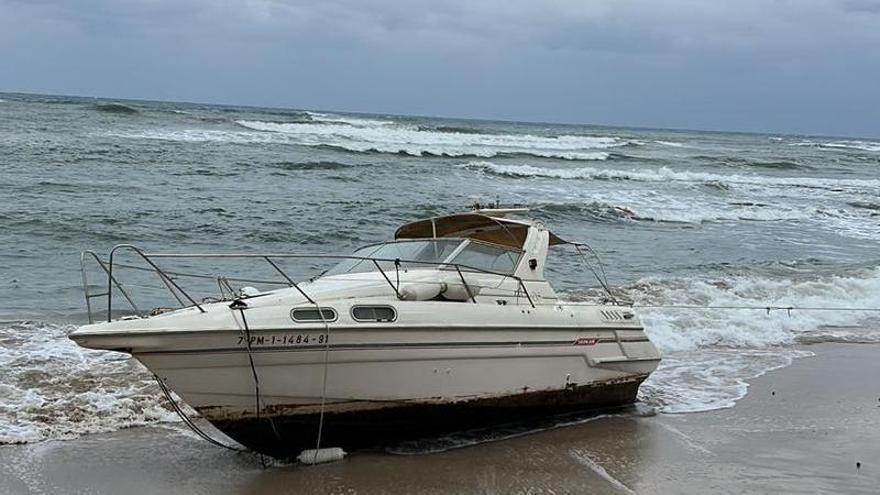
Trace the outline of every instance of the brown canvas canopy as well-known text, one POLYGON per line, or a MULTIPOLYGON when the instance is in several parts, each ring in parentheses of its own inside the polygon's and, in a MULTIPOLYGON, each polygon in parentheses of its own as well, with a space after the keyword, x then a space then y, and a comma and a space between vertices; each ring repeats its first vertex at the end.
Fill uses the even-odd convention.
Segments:
MULTIPOLYGON (((419 239, 426 238, 459 237, 476 239, 492 243, 521 249, 525 241, 530 223, 512 219, 491 217, 481 213, 474 212, 424 219, 401 226, 395 233, 395 239, 419 239)), ((563 244, 567 242, 550 232, 550 245, 563 244)))

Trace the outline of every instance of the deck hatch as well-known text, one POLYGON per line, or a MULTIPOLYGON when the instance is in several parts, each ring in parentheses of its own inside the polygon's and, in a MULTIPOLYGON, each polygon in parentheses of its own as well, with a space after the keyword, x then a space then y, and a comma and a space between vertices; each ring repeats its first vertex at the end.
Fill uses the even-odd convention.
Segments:
POLYGON ((352 306, 351 313, 353 319, 360 322, 391 322, 396 320, 397 314, 395 310, 392 306, 382 305, 357 305, 359 306, 352 306))
POLYGON ((337 320, 337 313, 333 308, 325 307, 320 308, 320 314, 317 308, 311 307, 305 308, 295 308, 291 310, 290 315, 293 320, 297 322, 320 322, 324 321, 331 322, 337 320))

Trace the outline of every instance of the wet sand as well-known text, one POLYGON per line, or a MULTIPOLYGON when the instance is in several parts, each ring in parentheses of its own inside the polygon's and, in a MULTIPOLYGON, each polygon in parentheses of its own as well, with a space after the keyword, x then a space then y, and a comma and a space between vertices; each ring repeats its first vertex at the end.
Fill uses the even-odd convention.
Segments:
POLYGON ((774 493, 878 493, 880 489, 880 345, 822 344, 803 347, 816 356, 797 360, 790 366, 751 380, 749 394, 733 408, 705 413, 646 416, 632 413, 594 419, 584 423, 433 454, 399 455, 384 453, 356 453, 339 462, 315 466, 291 465, 262 469, 257 457, 221 450, 173 426, 144 427, 62 441, 0 446, 0 494, 84 493, 95 494, 129 494, 178 493, 194 494, 377 493, 774 493))

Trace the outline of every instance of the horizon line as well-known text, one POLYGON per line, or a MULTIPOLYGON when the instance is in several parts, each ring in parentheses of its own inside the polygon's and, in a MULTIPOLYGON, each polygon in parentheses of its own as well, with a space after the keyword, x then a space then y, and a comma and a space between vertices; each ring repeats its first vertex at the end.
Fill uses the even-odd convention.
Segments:
POLYGON ((494 123, 597 127, 601 128, 658 131, 687 132, 715 134, 735 134, 777 137, 781 136, 792 137, 813 137, 880 140, 880 136, 876 137, 833 134, 805 133, 799 133, 787 131, 780 132, 756 131, 752 130, 706 129, 683 127, 656 127, 644 125, 600 124, 593 123, 558 121, 554 122, 521 120, 497 118, 432 115, 368 111, 359 111, 328 109, 302 108, 282 106, 266 106, 250 104, 221 103, 217 102, 177 100, 173 99, 163 100, 141 97, 137 98, 125 97, 83 95, 54 93, 44 93, 25 91, 5 91, 0 91, 0 95, 16 95, 109 100, 156 103, 166 103, 190 105, 204 105, 222 107, 233 107, 257 109, 286 110, 314 112, 331 112, 341 114, 369 116, 392 116, 410 118, 439 119, 494 123))

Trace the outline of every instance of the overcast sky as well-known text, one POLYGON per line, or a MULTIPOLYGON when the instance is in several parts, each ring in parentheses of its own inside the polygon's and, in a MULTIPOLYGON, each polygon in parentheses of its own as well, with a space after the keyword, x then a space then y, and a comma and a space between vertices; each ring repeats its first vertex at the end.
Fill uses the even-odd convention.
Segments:
POLYGON ((144 0, 0 0, 0 91, 12 91, 260 105, 330 110, 663 127, 828 134, 880 137, 880 0, 144 0))

